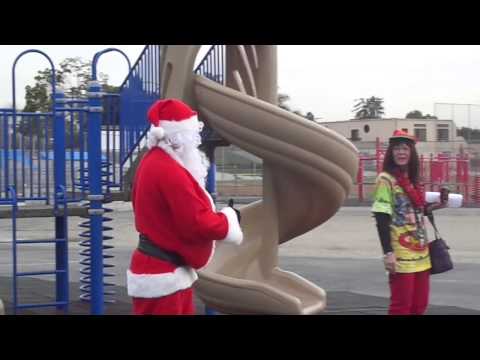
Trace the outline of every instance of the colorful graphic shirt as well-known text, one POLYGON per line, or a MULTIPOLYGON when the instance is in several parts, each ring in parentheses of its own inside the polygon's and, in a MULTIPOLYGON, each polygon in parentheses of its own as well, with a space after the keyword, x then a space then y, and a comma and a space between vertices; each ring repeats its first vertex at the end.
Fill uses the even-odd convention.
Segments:
POLYGON ((423 214, 414 210, 407 195, 401 187, 396 182, 396 178, 385 172, 381 172, 377 178, 372 207, 372 212, 388 213, 392 219, 390 230, 392 246, 394 252, 397 260, 397 266, 396 271, 400 273, 410 273, 423 271, 431 268, 430 259, 428 249, 428 243, 423 214))

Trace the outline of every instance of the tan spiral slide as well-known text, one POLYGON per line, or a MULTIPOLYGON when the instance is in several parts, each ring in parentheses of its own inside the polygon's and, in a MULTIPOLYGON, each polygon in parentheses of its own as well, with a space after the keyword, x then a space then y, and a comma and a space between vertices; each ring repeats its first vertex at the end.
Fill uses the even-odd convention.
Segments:
MULTIPOLYGON (((358 165, 357 150, 349 141, 328 129, 276 106, 276 46, 244 46, 227 46, 227 86, 220 85, 201 76, 195 75, 181 86, 169 86, 164 84, 167 96, 183 98, 198 110, 202 118, 229 142, 263 159, 263 200, 241 207, 244 241, 242 245, 236 246, 217 242, 216 253, 208 267, 199 272, 199 279, 195 286, 197 295, 211 308, 227 314, 318 314, 326 307, 326 294, 323 289, 294 273, 278 268, 278 246, 324 223, 337 212, 351 189, 358 165)), ((198 49, 183 50, 178 46, 174 51, 166 52, 166 63, 176 64, 180 53, 194 55, 198 49)), ((169 70, 170 81, 174 80, 176 71, 182 72, 182 65, 169 70)), ((186 67, 191 66, 191 60, 184 62, 186 67)))

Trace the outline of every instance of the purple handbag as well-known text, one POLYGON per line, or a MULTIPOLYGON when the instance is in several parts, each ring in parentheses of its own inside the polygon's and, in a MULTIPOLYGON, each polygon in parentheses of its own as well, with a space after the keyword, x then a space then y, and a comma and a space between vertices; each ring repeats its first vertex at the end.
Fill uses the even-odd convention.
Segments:
POLYGON ((448 250, 450 249, 445 241, 441 237, 435 225, 434 218, 432 212, 427 216, 435 231, 435 240, 429 244, 429 250, 431 263, 431 267, 430 274, 440 274, 453 269, 453 263, 450 255, 448 250))

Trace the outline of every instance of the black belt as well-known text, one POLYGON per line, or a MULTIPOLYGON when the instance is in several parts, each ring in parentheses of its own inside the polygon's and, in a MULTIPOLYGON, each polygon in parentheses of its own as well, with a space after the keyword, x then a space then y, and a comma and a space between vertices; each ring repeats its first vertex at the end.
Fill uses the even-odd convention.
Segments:
POLYGON ((186 264, 182 258, 178 254, 162 249, 153 243, 145 235, 141 234, 139 236, 139 243, 137 249, 143 253, 150 256, 154 257, 158 259, 172 263, 177 266, 185 266, 186 264))

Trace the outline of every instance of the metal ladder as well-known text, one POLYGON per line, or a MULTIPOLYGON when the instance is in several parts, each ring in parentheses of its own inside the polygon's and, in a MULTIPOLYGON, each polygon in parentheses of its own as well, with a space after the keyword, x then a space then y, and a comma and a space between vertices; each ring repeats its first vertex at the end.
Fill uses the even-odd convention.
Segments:
POLYGON ((12 241, 13 263, 13 294, 12 292, 13 315, 17 314, 17 310, 29 308, 55 307, 68 313, 69 295, 68 272, 68 248, 67 205, 66 192, 64 187, 60 185, 55 194, 55 203, 54 207, 55 213, 55 239, 27 240, 21 240, 17 239, 17 221, 18 201, 15 188, 14 186, 9 186, 8 191, 10 195, 8 200, 2 201, 2 204, 10 204, 12 207, 12 241), (30 244, 55 244, 56 264, 55 270, 38 271, 30 272, 19 272, 18 268, 17 247, 21 245, 27 245, 30 244), (20 304, 18 297, 18 284, 17 280, 22 277, 38 276, 55 275, 56 291, 56 301, 45 303, 28 303, 20 304))

